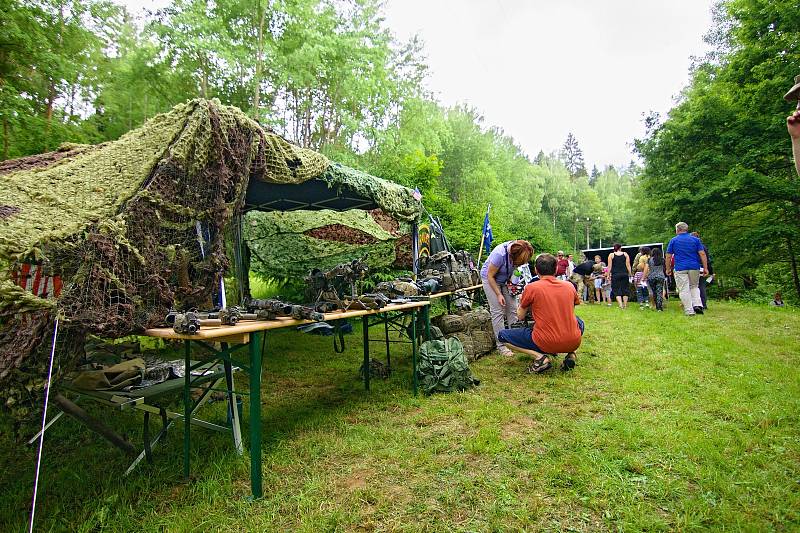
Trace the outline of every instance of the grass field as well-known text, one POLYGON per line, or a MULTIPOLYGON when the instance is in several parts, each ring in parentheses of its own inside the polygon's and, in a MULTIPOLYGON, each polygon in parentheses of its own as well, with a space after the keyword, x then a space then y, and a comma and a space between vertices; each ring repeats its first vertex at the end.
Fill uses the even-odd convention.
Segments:
MULTIPOLYGON (((265 498, 250 502, 248 456, 236 457, 225 435, 195 431, 192 482, 181 482, 181 425, 156 452, 155 465, 143 465, 127 479, 120 478, 126 463, 121 454, 69 419, 57 423, 46 439, 36 530, 71 531, 332 531, 336 530, 479 531, 717 530, 788 531, 800 529, 800 313, 796 310, 714 302, 705 316, 683 317, 673 300, 665 313, 585 305, 578 311, 588 324, 576 371, 569 374, 525 375, 526 360, 490 356, 472 364, 482 387, 467 393, 413 398, 407 347, 396 348, 396 374, 365 392, 358 378, 360 335, 349 336, 347 352, 335 356, 328 339, 284 332, 268 337, 263 393, 265 498)), ((7 435, 0 437, 0 531, 14 531, 26 528, 35 459, 34 450, 12 443, 7 435)), ((221 401, 206 408, 205 415, 224 421, 226 411, 221 401)), ((115 425, 137 441, 139 431, 132 418, 115 425)))

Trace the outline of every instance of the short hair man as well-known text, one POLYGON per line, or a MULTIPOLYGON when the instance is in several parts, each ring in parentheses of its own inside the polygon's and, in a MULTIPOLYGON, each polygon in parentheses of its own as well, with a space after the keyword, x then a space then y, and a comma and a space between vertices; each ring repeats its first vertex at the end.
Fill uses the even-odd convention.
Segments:
POLYGON ((509 329, 502 330, 498 336, 501 342, 541 353, 528 368, 529 372, 540 373, 550 368, 552 364, 549 354, 567 353, 561 369, 570 370, 576 365, 575 352, 580 345, 584 327, 583 321, 574 315, 574 306, 580 304, 580 300, 572 284, 555 278, 557 259, 550 254, 540 254, 535 261, 535 269, 540 278, 539 282, 525 286, 517 312, 519 320, 524 320, 529 308, 535 325, 531 328, 509 329))
POLYGON ((702 265, 704 272, 708 272, 707 258, 701 240, 688 233, 688 225, 684 222, 680 222, 675 225, 676 236, 671 239, 668 245, 665 259, 666 267, 666 274, 670 276, 672 269, 672 260, 674 256, 674 267, 675 281, 684 311, 687 316, 693 316, 697 314, 703 314, 703 307, 699 287, 700 269, 702 265))
POLYGON ((563 251, 559 250, 557 253, 557 259, 555 275, 556 278, 562 280, 566 280, 567 274, 567 270, 569 266, 569 261, 565 257, 563 251))
POLYGON ((570 281, 574 284, 579 298, 583 299, 585 287, 585 282, 587 277, 591 276, 595 263, 594 261, 587 260, 575 266, 570 277, 570 281))

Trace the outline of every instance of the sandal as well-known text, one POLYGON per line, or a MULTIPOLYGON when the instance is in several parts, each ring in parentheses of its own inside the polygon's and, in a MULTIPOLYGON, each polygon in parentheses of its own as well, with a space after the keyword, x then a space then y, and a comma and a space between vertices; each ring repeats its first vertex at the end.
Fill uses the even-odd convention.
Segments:
POLYGON ((562 371, 569 371, 574 369, 576 365, 576 356, 575 352, 569 352, 565 357, 561 367, 562 371))
POLYGON ((539 358, 534 360, 532 364, 528 366, 527 371, 529 373, 535 373, 537 374, 542 373, 551 368, 552 364, 550 359, 547 355, 543 355, 543 356, 539 358))

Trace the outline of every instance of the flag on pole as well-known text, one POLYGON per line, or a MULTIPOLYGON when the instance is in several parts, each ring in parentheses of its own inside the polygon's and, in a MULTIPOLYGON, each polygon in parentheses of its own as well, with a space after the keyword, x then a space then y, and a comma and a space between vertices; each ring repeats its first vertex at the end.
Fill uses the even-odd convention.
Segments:
POLYGON ((489 220, 489 210, 487 207, 487 211, 484 219, 483 228, 482 232, 484 245, 487 255, 491 252, 492 246, 491 247, 493 238, 492 229, 489 220))
POLYGON ((422 197, 422 195, 418 188, 415 188, 412 194, 413 198, 418 201, 421 201, 422 197))

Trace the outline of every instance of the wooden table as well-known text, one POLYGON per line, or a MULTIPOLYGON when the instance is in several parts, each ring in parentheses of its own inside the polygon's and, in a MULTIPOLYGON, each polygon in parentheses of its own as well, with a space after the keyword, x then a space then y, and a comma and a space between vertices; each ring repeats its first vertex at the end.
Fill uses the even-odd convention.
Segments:
MULTIPOLYGON (((249 375, 250 385, 249 395, 250 401, 249 417, 250 431, 251 487, 254 499, 263 496, 261 448, 262 439, 261 420, 261 385, 262 357, 261 348, 262 336, 268 331, 306 324, 315 322, 310 320, 298 320, 286 317, 267 321, 243 321, 233 326, 204 326, 194 335, 178 334, 171 328, 156 328, 145 330, 145 336, 174 340, 183 340, 186 369, 184 380, 184 420, 191 420, 192 403, 190 398, 192 361, 191 352, 191 342, 202 345, 213 354, 212 359, 221 361, 227 370, 236 365, 249 375), (233 360, 232 355, 245 347, 249 347, 249 365, 233 360), (220 351, 209 343, 221 342, 220 351)), ((392 304, 380 309, 370 310, 338 311, 323 314, 325 322, 361 317, 363 326, 364 380, 365 389, 369 390, 370 375, 369 334, 369 317, 377 315, 388 317, 388 313, 409 313, 411 317, 412 371, 413 391, 417 395, 417 336, 416 327, 417 311, 421 312, 425 322, 426 338, 430 338, 429 300, 397 304, 392 304)), ((184 423, 184 476, 189 478, 191 441, 190 424, 184 423)), ((234 424, 238 424, 238 411, 233 409, 234 424)), ((229 400, 232 393, 232 384, 228 383, 229 400)), ((388 327, 386 331, 388 351, 388 327)), ((234 397, 232 405, 237 405, 234 397)))

